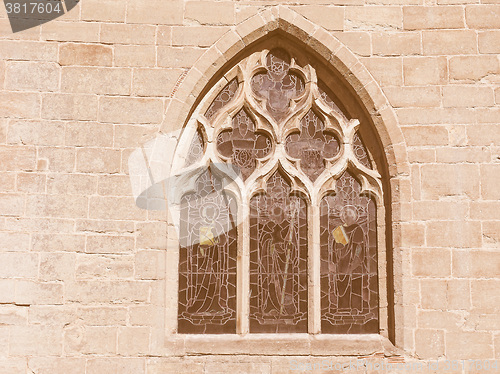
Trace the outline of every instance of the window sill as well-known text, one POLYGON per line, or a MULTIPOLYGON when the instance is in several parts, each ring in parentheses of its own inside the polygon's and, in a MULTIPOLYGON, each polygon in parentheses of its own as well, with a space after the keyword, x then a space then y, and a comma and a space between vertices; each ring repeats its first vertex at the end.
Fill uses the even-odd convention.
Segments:
POLYGON ((236 335, 228 334, 200 335, 179 334, 166 337, 165 342, 166 348, 170 348, 173 355, 233 354, 260 355, 327 356, 366 356, 381 353, 385 355, 392 355, 396 354, 397 349, 387 338, 377 334, 336 335, 284 334, 258 334, 236 335))

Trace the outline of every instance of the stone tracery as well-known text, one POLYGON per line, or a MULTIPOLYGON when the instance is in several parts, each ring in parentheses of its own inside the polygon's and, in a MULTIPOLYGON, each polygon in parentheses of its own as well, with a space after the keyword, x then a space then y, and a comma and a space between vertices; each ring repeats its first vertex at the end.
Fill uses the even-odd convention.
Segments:
MULTIPOLYGON (((239 204, 249 204, 249 236, 239 240, 238 246, 245 247, 250 260, 248 266, 240 271, 249 272, 250 332, 307 332, 307 305, 312 300, 307 284, 310 253, 321 254, 321 316, 323 332, 375 332, 378 328, 378 294, 376 280, 376 250, 374 236, 375 208, 372 198, 381 198, 380 174, 374 170, 367 151, 358 133, 359 121, 347 119, 319 82, 312 66, 300 64, 284 49, 273 49, 255 53, 234 67, 233 78, 217 95, 203 115, 199 115, 197 126, 207 126, 206 134, 212 134, 208 140, 206 153, 198 162, 227 162, 238 168, 243 181, 239 186, 241 191, 239 204), (312 223, 321 227, 320 237, 315 239, 311 224, 307 224, 308 212, 315 212, 317 206, 322 213, 309 217, 312 223), (312 248, 321 239, 321 250, 312 248), (345 198, 331 198, 335 193, 345 198)), ((196 286, 207 290, 214 285, 207 283, 196 286)), ((205 324, 213 324, 213 319, 207 318, 205 324)), ((228 240, 226 234, 221 234, 221 238, 228 240)))

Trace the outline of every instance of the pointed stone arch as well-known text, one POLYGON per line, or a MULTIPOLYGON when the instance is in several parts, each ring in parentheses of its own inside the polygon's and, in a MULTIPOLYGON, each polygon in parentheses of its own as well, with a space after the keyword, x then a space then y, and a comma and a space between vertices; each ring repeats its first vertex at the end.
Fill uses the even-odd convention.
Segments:
POLYGON ((382 231, 386 235, 387 263, 387 301, 386 316, 381 312, 380 318, 387 318, 389 322, 387 334, 392 342, 398 346, 403 346, 403 332, 402 271, 398 248, 401 241, 400 221, 405 219, 405 203, 410 201, 408 185, 409 167, 404 139, 395 114, 387 99, 375 79, 353 53, 337 39, 325 30, 285 6, 276 6, 264 10, 236 26, 225 34, 198 59, 185 75, 167 104, 164 120, 159 130, 160 133, 167 134, 181 130, 186 124, 199 101, 235 60, 241 58, 241 54, 267 38, 278 35, 301 44, 335 74, 343 80, 345 85, 359 101, 378 141, 381 152, 378 156, 382 173, 385 178, 384 188, 386 212, 386 221, 382 231))

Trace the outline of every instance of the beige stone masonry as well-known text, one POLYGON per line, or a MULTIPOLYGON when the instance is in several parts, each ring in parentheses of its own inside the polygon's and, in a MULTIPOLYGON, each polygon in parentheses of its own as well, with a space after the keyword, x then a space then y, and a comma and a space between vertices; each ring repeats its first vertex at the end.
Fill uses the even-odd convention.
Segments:
MULTIPOLYGON (((0 6, 0 374, 70 374, 261 373, 289 373, 291 366, 328 363, 347 366, 349 361, 426 363, 430 360, 479 360, 500 363, 500 91, 500 4, 495 0, 284 0, 84 0, 64 16, 13 35, 4 6, 0 6), (379 313, 387 328, 380 335, 358 336, 299 335, 261 336, 257 334, 218 336, 176 334, 176 302, 178 273, 171 271, 179 244, 166 212, 141 209, 135 204, 129 180, 129 155, 156 136, 183 128, 194 108, 217 80, 242 57, 274 36, 292 43, 324 65, 324 70, 340 77, 332 91, 355 96, 374 137, 369 149, 384 160, 386 222, 377 229, 388 244, 378 249, 388 275, 381 280, 380 295, 388 296, 379 313)), ((433 373, 490 373, 471 367, 433 373)), ((374 373, 365 367, 359 373, 374 373)))

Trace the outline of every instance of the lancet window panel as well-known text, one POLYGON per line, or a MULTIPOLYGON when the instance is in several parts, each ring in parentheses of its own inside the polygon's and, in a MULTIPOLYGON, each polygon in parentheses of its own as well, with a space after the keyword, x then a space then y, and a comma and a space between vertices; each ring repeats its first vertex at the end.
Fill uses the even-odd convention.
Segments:
POLYGON ((292 196, 290 185, 279 172, 275 172, 267 182, 267 193, 252 197, 250 205, 250 332, 307 332, 307 313, 308 309, 307 296, 307 209, 305 201, 298 196, 292 196))
POLYGON ((229 195, 223 192, 221 181, 213 176, 209 168, 196 180, 196 190, 182 197, 180 236, 179 290, 178 331, 182 333, 236 333, 236 269, 237 229, 233 215, 236 209, 234 199, 229 195))
POLYGON ((378 331, 378 307, 377 264, 376 209, 374 201, 368 197, 360 195, 361 190, 360 185, 353 176, 346 172, 337 181, 335 195, 329 195, 323 198, 320 206, 321 218, 321 303, 322 333, 373 333, 378 331))
POLYGON ((204 170, 196 184, 196 190, 182 197, 179 273, 178 331, 182 333, 378 333, 379 325, 377 207, 382 195, 381 177, 359 132, 360 122, 341 112, 343 106, 331 92, 336 89, 319 80, 315 65, 299 51, 278 47, 255 52, 237 63, 200 103, 187 126, 197 126, 191 139, 187 166, 204 170), (227 194, 225 185, 209 171, 215 167, 223 174, 233 193, 227 194))

